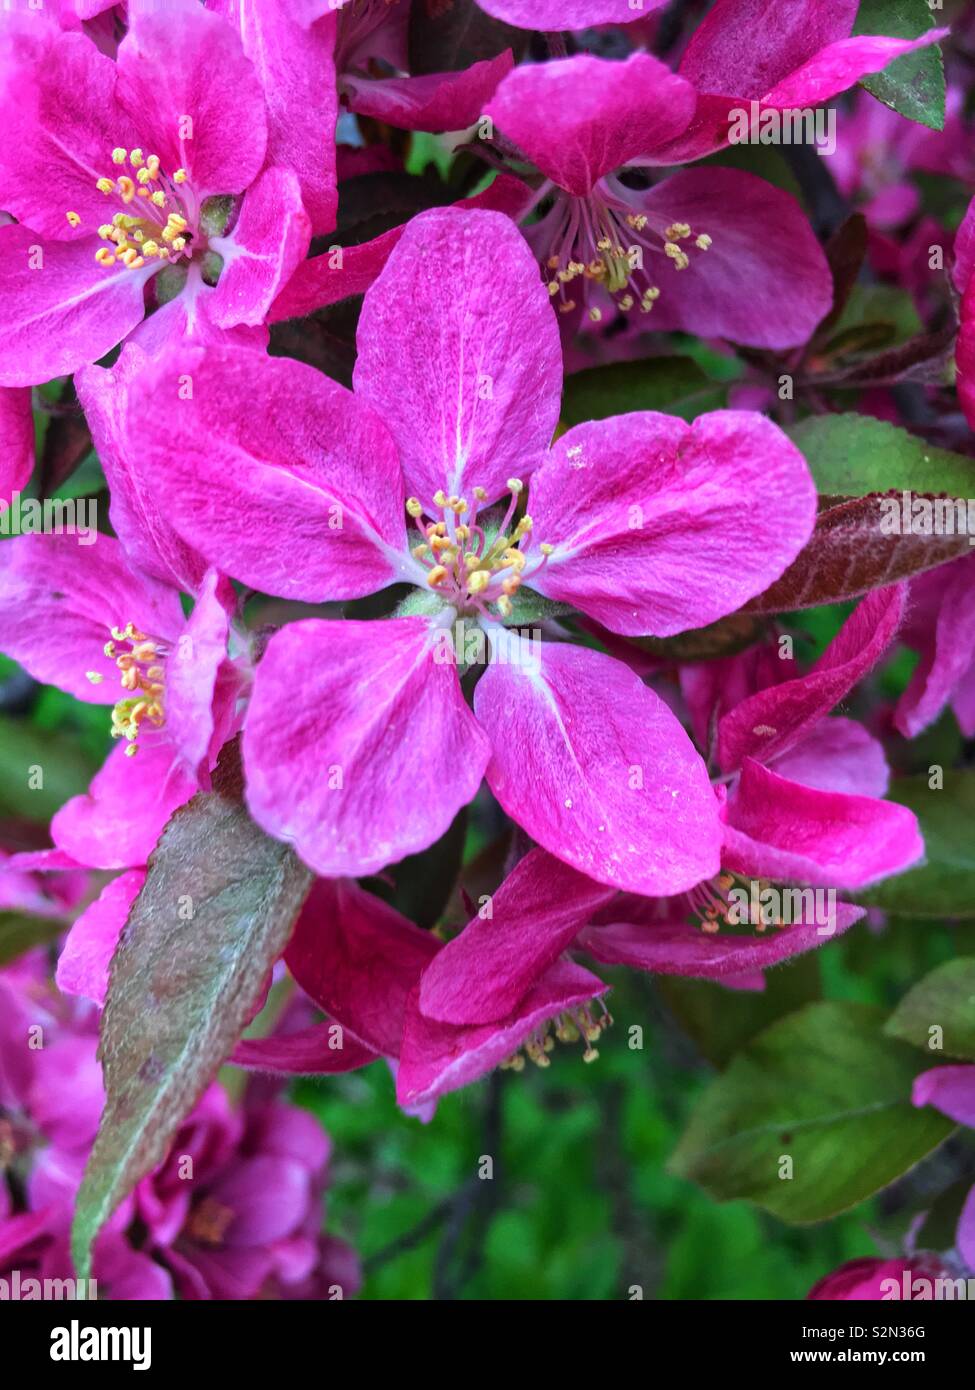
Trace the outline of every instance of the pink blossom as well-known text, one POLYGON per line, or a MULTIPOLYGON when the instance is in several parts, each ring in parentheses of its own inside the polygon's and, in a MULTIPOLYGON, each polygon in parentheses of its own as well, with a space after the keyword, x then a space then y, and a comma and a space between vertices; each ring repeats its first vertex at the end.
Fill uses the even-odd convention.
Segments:
MULTIPOLYGON (((913 1103, 918 1106, 930 1105, 961 1125, 975 1129, 975 1065, 948 1065, 926 1071, 915 1079, 912 1096, 913 1103)), ((971 1270, 975 1271, 975 1186, 967 1196, 960 1218, 956 1235, 956 1243, 959 1254, 971 1270)))
POLYGON ((905 641, 920 653, 920 661, 894 713, 896 726, 907 737, 914 737, 933 722, 947 705, 952 707, 964 736, 975 737, 975 558, 975 554, 931 570, 912 581, 905 641))
POLYGON ((713 621, 763 589, 796 555, 811 531, 815 493, 803 459, 775 426, 760 416, 721 411, 688 424, 650 412, 579 426, 548 450, 559 409, 561 367, 557 325, 520 233, 499 214, 446 209, 414 218, 362 306, 355 396, 301 364, 228 350, 202 351, 131 387, 135 415, 167 412, 164 471, 149 439, 141 454, 146 478, 165 477, 170 522, 193 546, 230 575, 265 592, 308 602, 355 598, 404 580, 420 591, 387 622, 315 619, 291 624, 272 637, 258 669, 244 737, 248 805, 263 828, 287 839, 322 874, 366 874, 434 842, 486 777, 500 803, 541 845, 598 880, 644 892, 679 891, 717 869, 718 814, 701 762, 675 718, 626 667, 595 651, 557 642, 541 643, 538 671, 522 638, 505 628, 522 580, 550 599, 571 603, 617 631, 667 634, 713 621), (459 685, 455 624, 463 618, 491 657, 469 711, 459 685), (176 373, 194 377, 194 399, 176 403, 176 373), (529 518, 516 516, 525 477, 532 475, 529 518), (410 542, 403 519, 406 489, 417 533, 410 542), (505 514, 489 510, 514 477, 505 514), (725 562, 743 527, 750 543, 725 562))

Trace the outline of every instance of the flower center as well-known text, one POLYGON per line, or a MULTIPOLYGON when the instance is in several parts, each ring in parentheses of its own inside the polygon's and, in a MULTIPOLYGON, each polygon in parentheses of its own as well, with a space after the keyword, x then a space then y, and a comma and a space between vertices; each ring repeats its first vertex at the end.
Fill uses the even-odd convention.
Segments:
MULTIPOLYGON (((106 244, 95 253, 95 259, 106 268, 118 264, 127 269, 139 269, 153 261, 172 265, 193 253, 195 201, 187 184, 187 171, 181 167, 169 175, 162 170, 159 157, 152 154, 145 156, 139 148, 128 151, 120 147, 112 151, 112 162, 124 171, 114 177, 100 176, 95 186, 118 207, 109 220, 98 227, 98 235, 106 244)), ((70 211, 65 214, 70 225, 77 227, 81 222, 80 214, 70 211)))
POLYGON ((199 1243, 216 1247, 222 1245, 226 1232, 235 1219, 235 1211, 210 1197, 205 1197, 193 1210, 183 1232, 189 1238, 199 1243))
POLYGON ((421 543, 412 549, 413 556, 427 569, 426 583, 457 610, 488 616, 491 604, 504 619, 512 614, 512 598, 524 580, 538 574, 554 547, 540 543, 541 560, 530 569, 527 550, 531 543, 532 519, 526 513, 511 527, 524 484, 518 479, 509 479, 507 485, 511 496, 505 515, 492 539, 478 523, 478 506, 488 497, 483 488, 474 488, 474 502, 438 491, 433 500, 437 516, 428 516, 418 498, 408 498, 406 506, 420 533, 421 543))
MULTIPOLYGON (((638 305, 641 313, 650 313, 661 292, 656 273, 668 260, 674 273, 688 269, 695 253, 709 250, 713 238, 683 222, 667 222, 664 217, 637 209, 625 196, 628 190, 615 193, 603 179, 587 199, 560 193, 548 214, 538 223, 525 229, 546 274, 548 290, 560 313, 566 314, 577 308, 576 291, 581 287, 584 300, 599 287, 608 294, 621 312, 628 313, 638 305)), ((591 321, 600 322, 604 312, 596 303, 587 308, 591 321)))
POLYGON ((786 925, 779 914, 769 913, 768 921, 762 909, 761 894, 772 885, 765 881, 752 881, 725 870, 712 880, 698 884, 688 892, 687 897, 692 911, 699 919, 702 930, 710 934, 719 932, 721 927, 752 926, 759 932, 764 932, 767 926, 782 927, 786 925), (739 901, 735 902, 730 896, 734 890, 739 901))
POLYGON ((542 1068, 550 1066, 550 1056, 557 1042, 571 1044, 583 1040, 585 1044, 583 1060, 588 1063, 596 1060, 600 1054, 592 1045, 614 1021, 600 1000, 592 1000, 591 1004, 569 1009, 543 1024, 531 1034, 518 1051, 501 1063, 501 1070, 523 1071, 527 1060, 542 1068), (593 1016, 592 1005, 597 1005, 602 1012, 598 1018, 593 1016))
MULTIPOLYGON (((119 700, 112 709, 112 738, 126 738, 129 745, 126 749, 126 756, 134 756, 139 750, 138 740, 145 724, 156 730, 164 725, 165 661, 169 649, 158 640, 147 636, 129 622, 123 630, 115 626, 110 630, 112 639, 104 647, 105 654, 119 668, 122 688, 134 693, 119 700)), ((100 673, 91 671, 85 674, 92 684, 100 684, 103 678, 100 673)))

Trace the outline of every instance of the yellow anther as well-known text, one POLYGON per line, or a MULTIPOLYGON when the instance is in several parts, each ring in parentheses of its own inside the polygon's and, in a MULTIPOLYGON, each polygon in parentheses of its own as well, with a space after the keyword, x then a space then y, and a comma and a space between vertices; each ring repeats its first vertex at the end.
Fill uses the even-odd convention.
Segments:
POLYGON ((175 238, 172 244, 172 249, 177 252, 181 252, 185 247, 187 243, 184 237, 180 236, 180 237, 175 238))
POLYGON ((597 307, 591 307, 588 312, 590 320, 594 322, 600 322, 603 316, 601 310, 597 307))
POLYGON ((174 183, 179 184, 186 182, 188 174, 185 168, 181 167, 174 172, 173 177, 174 183))
POLYGON ((168 215, 167 224, 173 227, 178 231, 186 230, 188 224, 187 220, 182 215, 172 212, 168 215))
POLYGON ((685 252, 674 242, 666 242, 664 248, 665 253, 673 262, 676 270, 682 270, 687 268, 689 264, 689 259, 685 252))
POLYGON ((128 203, 132 202, 135 196, 135 185, 132 179, 127 175, 121 175, 117 181, 117 187, 123 202, 128 203))
POLYGON ((109 194, 114 191, 114 183, 106 177, 100 177, 96 183, 96 188, 104 194, 109 194))
POLYGON ((121 165, 125 163, 127 156, 127 151, 123 148, 117 147, 112 150, 111 157, 113 162, 117 165, 121 165))
POLYGON ((661 292, 658 286, 651 286, 646 289, 643 296, 643 300, 653 304, 660 296, 661 292))
POLYGON ((548 556, 554 553, 554 547, 551 543, 543 542, 540 545, 540 549, 543 555, 548 556))
POLYGON ((74 211, 68 211, 66 214, 66 218, 68 222, 72 227, 76 227, 80 225, 81 221, 80 215, 74 211))
POLYGON ((112 238, 114 229, 111 224, 102 224, 98 229, 98 236, 103 240, 108 240, 112 238))
POLYGON ((139 187, 137 190, 137 196, 142 198, 146 198, 148 199, 150 195, 148 187, 139 187))
POLYGON ((101 247, 96 251, 95 256, 96 262, 105 267, 109 267, 115 264, 116 260, 116 256, 106 247, 101 247))
POLYGON ((146 163, 146 169, 152 179, 156 178, 159 172, 160 166, 160 157, 151 153, 147 158, 146 163))
POLYGON ((422 505, 418 498, 411 497, 406 500, 406 509, 409 515, 415 519, 422 515, 422 505))
POLYGON ((412 548, 411 553, 416 559, 421 559, 430 553, 430 547, 424 544, 420 544, 412 548))
POLYGON ((612 243, 610 239, 606 237, 602 237, 597 243, 597 249, 603 252, 609 252, 612 248, 612 243))
POLYGON ((501 615, 506 618, 511 616, 513 610, 513 606, 510 599, 507 595, 502 595, 497 601, 497 607, 501 615))
POLYGON ((129 743, 125 750, 125 755, 128 757, 133 757, 138 753, 139 749, 137 743, 129 743))
POLYGON ((551 281, 548 285, 548 291, 551 298, 557 295, 560 287, 558 281, 551 281))
POLYGON ((576 302, 570 299, 561 304, 558 311, 563 314, 566 314, 573 311, 576 307, 576 302))
POLYGON ((712 238, 706 234, 702 234, 696 237, 695 244, 699 250, 705 251, 709 249, 712 244, 712 238))
POLYGON ((94 685, 98 685, 102 683, 104 679, 103 675, 101 673, 94 671, 87 671, 85 674, 89 682, 94 685))
POLYGON ((665 240, 671 242, 686 238, 691 235, 691 228, 689 224, 676 222, 665 230, 664 235, 665 240))
POLYGON ((475 498, 480 502, 487 500, 487 492, 482 486, 475 486, 473 490, 475 498))
POLYGON ((524 485, 521 479, 514 478, 509 478, 506 482, 506 488, 515 495, 519 495, 523 490, 524 485))
POLYGON ((448 500, 446 495, 442 489, 438 489, 434 496, 433 500, 436 507, 442 509, 447 506, 448 500))
POLYGON ((143 243, 142 247, 142 251, 145 256, 154 256, 158 255, 159 247, 157 243, 151 239, 143 243))
POLYGON ((148 167, 141 167, 136 176, 139 183, 145 185, 152 181, 153 176, 150 172, 148 167))
POLYGON ((632 309, 634 302, 634 298, 631 294, 627 294, 618 301, 618 307, 625 313, 632 309))
POLYGON ((432 568, 427 577, 427 582, 430 587, 437 587, 446 577, 448 572, 445 566, 441 565, 437 565, 432 568))
POLYGON ((486 570, 480 569, 475 571, 468 576, 467 583, 468 592, 472 594, 476 594, 481 592, 488 587, 491 581, 491 574, 486 570))
POLYGON ((559 266, 559 261, 558 256, 553 254, 553 255, 549 257, 546 263, 548 268, 552 270, 557 270, 559 266))
POLYGON ((156 206, 160 207, 164 206, 166 200, 165 195, 160 189, 151 194, 151 200, 156 206))

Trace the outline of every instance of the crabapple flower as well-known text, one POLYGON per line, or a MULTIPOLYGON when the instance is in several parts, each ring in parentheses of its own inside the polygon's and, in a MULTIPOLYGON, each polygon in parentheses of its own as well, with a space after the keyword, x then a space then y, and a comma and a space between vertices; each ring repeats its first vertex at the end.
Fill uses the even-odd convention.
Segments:
POLYGON ((879 1301, 888 1296, 892 1280, 898 1290, 913 1285, 914 1280, 926 1280, 928 1290, 935 1279, 951 1277, 951 1272, 943 1262, 928 1251, 905 1257, 885 1260, 867 1257, 847 1262, 819 1280, 807 1294, 808 1299, 818 1301, 879 1301))
MULTIPOLYGON (((258 1101, 245 1094, 244 1108, 235 1111, 221 1087, 212 1085, 182 1124, 165 1161, 141 1182, 106 1225, 95 1243, 93 1274, 102 1295, 124 1300, 170 1298, 334 1297, 355 1293, 359 1277, 354 1256, 340 1242, 321 1236, 322 1200, 328 1177, 329 1141, 311 1116, 274 1098, 258 1101)), ((69 1236, 74 1199, 105 1101, 97 1055, 97 1011, 57 997, 47 981, 38 955, 31 956, 0 974, 0 1031, 4 1066, 0 1070, 0 1137, 5 1161, 0 1174, 0 1276, 19 1268, 22 1279, 71 1278, 69 1236), (30 1045, 40 1027, 44 1046, 30 1045)))
POLYGON ((523 229, 542 267, 550 295, 562 315, 586 308, 590 321, 599 322, 609 313, 653 315, 646 327, 683 330, 768 348, 782 348, 806 341, 829 307, 833 291, 826 259, 795 199, 754 176, 730 169, 683 170, 648 186, 645 169, 638 188, 624 166, 674 162, 659 156, 689 127, 698 101, 692 84, 649 55, 637 52, 620 64, 586 55, 518 67, 502 81, 485 111, 500 131, 544 176, 530 207, 542 215, 523 229))
POLYGON ((196 7, 142 17, 120 45, 116 62, 102 55, 87 37, 43 25, 13 27, 3 72, 0 110, 6 134, 0 154, 0 202, 19 222, 0 228, 0 325, 5 340, 0 385, 19 386, 50 379, 96 360, 132 333, 151 353, 170 337, 235 335, 262 343, 264 314, 308 246, 310 230, 297 175, 289 168, 265 165, 268 137, 264 93, 237 35, 226 21, 196 7), (156 311, 146 319, 147 301, 156 311))
POLYGON ((231 588, 214 570, 206 575, 190 617, 184 617, 178 590, 131 569, 117 540, 99 535, 96 555, 83 554, 70 535, 32 535, 12 539, 0 547, 0 649, 16 659, 38 680, 53 685, 83 701, 112 707, 111 731, 119 743, 93 781, 89 793, 70 800, 53 818, 54 843, 85 866, 127 869, 144 863, 169 815, 204 784, 233 717, 237 686, 227 660, 229 616, 233 604, 231 588))
POLYGON ((527 247, 514 225, 500 214, 445 209, 413 219, 363 304, 354 395, 301 364, 230 349, 198 350, 131 386, 135 416, 167 414, 165 449, 148 438, 141 454, 146 479, 165 488, 171 525, 222 571, 266 593, 308 602, 356 598, 404 580, 420 591, 388 620, 302 620, 273 635, 257 670, 243 739, 248 805, 267 832, 292 841, 307 863, 323 875, 366 874, 434 842, 486 777, 501 806, 539 843, 594 879, 638 892, 679 891, 716 870, 720 835, 716 802, 702 764, 677 720, 632 672, 603 653, 561 642, 530 643, 509 627, 523 582, 556 602, 570 603, 617 632, 669 634, 714 621, 761 590, 791 562, 811 533, 816 496, 804 460, 779 430, 763 416, 721 411, 689 424, 651 412, 578 426, 548 450, 559 412, 561 368, 557 326, 527 247), (457 678, 475 638, 474 665, 490 657, 469 710, 457 678), (177 402, 176 375, 190 372, 193 399, 177 402), (521 512, 524 478, 531 474, 530 512, 521 512), (507 509, 490 508, 508 490, 507 509))
POLYGON ((678 67, 678 74, 692 84, 699 96, 692 124, 667 148, 664 162, 679 163, 706 155, 727 146, 735 112, 768 111, 814 108, 848 89, 864 76, 881 71, 899 56, 939 41, 949 33, 947 28, 932 29, 912 40, 878 35, 852 35, 860 0, 717 0, 695 31, 678 67))
POLYGON ((928 727, 948 704, 952 707, 965 738, 975 737, 975 554, 924 573, 911 582, 908 620, 902 639, 920 653, 921 659, 895 711, 895 726, 908 738, 914 737, 928 727))
MULTIPOLYGON (((932 1069, 919 1075, 914 1082, 912 1101, 917 1106, 930 1105, 961 1125, 975 1129, 975 1065, 950 1065, 932 1069)), ((960 1217, 956 1238, 957 1249, 969 1269, 975 1271, 975 1187, 968 1194, 960 1217)))

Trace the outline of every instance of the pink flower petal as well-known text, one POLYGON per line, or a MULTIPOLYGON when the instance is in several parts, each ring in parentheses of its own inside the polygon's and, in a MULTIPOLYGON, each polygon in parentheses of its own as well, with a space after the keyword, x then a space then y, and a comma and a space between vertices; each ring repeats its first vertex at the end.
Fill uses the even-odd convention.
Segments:
POLYGON ((638 6, 630 0, 478 0, 479 7, 494 17, 521 28, 536 30, 580 30, 603 24, 626 24, 646 17, 669 2, 669 0, 642 0, 638 6))
POLYGON ((560 439, 530 484, 533 536, 556 549, 531 585, 552 598, 572 603, 613 631, 628 635, 668 635, 712 623, 763 590, 794 560, 813 532, 816 504, 815 486, 800 452, 772 422, 756 412, 717 411, 699 418, 692 424, 650 411, 578 425, 560 439), (693 547, 694 564, 688 564, 688 546, 693 547), (750 544, 739 544, 745 530, 750 544))
POLYGON ((485 1023, 504 1019, 580 931, 596 909, 610 900, 614 891, 587 878, 537 848, 521 860, 490 899, 490 916, 475 915, 460 935, 451 940, 425 970, 420 986, 419 1007, 428 1018, 455 1024, 485 1023))
POLYGON ((77 918, 67 936, 58 961, 56 983, 62 993, 81 996, 101 1006, 106 999, 110 963, 132 905, 145 882, 146 872, 140 868, 122 874, 107 884, 97 899, 77 918))
POLYGON ((178 752, 192 775, 202 779, 208 771, 207 759, 214 728, 213 704, 218 672, 227 658, 227 644, 235 598, 230 584, 212 569, 205 576, 195 605, 176 640, 165 664, 166 737, 178 752))
POLYGON ((273 836, 291 841, 302 858, 322 875, 365 875, 429 846, 447 830, 457 811, 475 795, 489 757, 488 744, 463 700, 454 665, 439 661, 432 628, 424 618, 412 617, 373 622, 308 620, 289 625, 273 636, 257 669, 243 739, 248 805, 256 821, 273 836), (301 672, 301 699, 295 699, 295 672, 301 672))
POLYGON ((0 504, 10 501, 14 492, 21 490, 31 477, 34 464, 34 428, 30 388, 0 388, 0 504))
MULTIPOLYGON (((268 322, 303 316, 353 295, 364 294, 384 267, 392 251, 409 224, 403 223, 364 243, 345 247, 337 244, 328 250, 301 263, 271 307, 268 322)), ((458 208, 482 208, 503 212, 516 219, 527 209, 532 197, 531 190, 521 180, 500 173, 484 192, 453 205, 458 208)))
POLYGON ((809 787, 855 795, 883 798, 888 791, 890 776, 883 745, 856 721, 842 717, 831 717, 823 720, 784 753, 774 759, 774 769, 780 776, 809 787))
POLYGON ((655 973, 732 982, 735 977, 766 969, 802 953, 817 948, 848 929, 865 915, 864 909, 841 903, 836 905, 834 924, 816 918, 817 907, 809 906, 811 920, 780 929, 768 928, 765 933, 745 936, 727 933, 705 933, 700 926, 684 921, 662 921, 658 924, 620 920, 585 929, 576 945, 601 963, 623 965, 655 973), (826 925, 833 925, 834 931, 826 932, 826 925))
POLYGON ((127 757, 124 745, 117 745, 94 778, 87 793, 72 798, 52 817, 51 832, 56 845, 87 866, 106 869, 123 869, 145 864, 171 814, 198 791, 197 781, 184 771, 170 744, 162 739, 141 747, 136 758, 127 757))
POLYGON ((513 67, 513 59, 510 50, 491 59, 474 63, 466 70, 431 74, 417 77, 372 79, 346 75, 341 83, 351 109, 357 113, 399 128, 437 133, 464 130, 479 120, 498 84, 513 67))
POLYGON ((527 244, 511 221, 499 213, 445 208, 422 213, 410 222, 376 282, 366 295, 359 323, 355 391, 381 415, 398 444, 408 487, 428 507, 438 489, 462 496, 481 485, 493 501, 504 492, 507 478, 528 476, 549 443, 559 416, 561 386, 561 350, 557 323, 527 244))
POLYGON ((311 224, 303 206, 300 183, 292 170, 273 166, 263 172, 244 197, 238 221, 227 237, 210 237, 210 250, 223 257, 224 264, 215 292, 208 305, 208 316, 217 327, 229 328, 241 323, 255 326, 262 324, 272 303, 297 266, 306 257, 311 235, 311 224))
POLYGON ((545 642, 533 661, 522 645, 518 662, 492 662, 475 689, 475 713, 491 740, 492 754, 486 780, 505 811, 545 849, 589 877, 615 887, 649 895, 681 892, 718 871, 720 840, 717 805, 703 763, 680 724, 661 700, 619 661, 586 648, 545 642))
POLYGON ((975 1129, 975 1065, 949 1065, 934 1068, 921 1074, 915 1079, 912 1092, 912 1103, 917 1106, 931 1105, 958 1123, 975 1129))
POLYGON ((137 125, 145 150, 158 155, 165 171, 185 168, 196 197, 241 192, 255 179, 264 162, 267 144, 267 120, 263 91, 252 63, 245 57, 239 36, 225 20, 198 7, 141 16, 120 45, 117 60, 117 98, 137 125))
POLYGON ((351 1035, 351 1041, 389 1058, 399 1056, 407 999, 418 983, 423 970, 440 948, 439 940, 413 925, 380 899, 347 880, 318 880, 313 886, 285 954, 287 965, 299 985, 316 1004, 351 1035))
POLYGON ((764 97, 765 104, 779 108, 802 108, 818 105, 845 91, 864 76, 881 71, 900 56, 939 42, 949 34, 949 28, 933 29, 913 40, 881 36, 866 36, 852 37, 829 45, 773 87, 764 97))
POLYGON ((895 717, 896 726, 906 737, 913 738, 936 719, 964 678, 975 665, 975 554, 931 573, 939 578, 941 589, 934 623, 924 635, 920 662, 899 702, 895 717))
POLYGON ((28 385, 61 376, 101 357, 140 322, 144 315, 144 285, 157 268, 150 265, 133 271, 118 264, 108 268, 94 261, 95 251, 105 245, 95 236, 72 242, 45 241, 23 225, 0 226, 0 329, 5 347, 0 372, 0 386, 28 385))
POLYGON ((280 1075, 317 1075, 342 1073, 360 1068, 376 1060, 379 1055, 348 1036, 341 1036, 332 1022, 325 1022, 292 1034, 242 1040, 235 1049, 230 1060, 235 1064, 249 1070, 280 1075))
POLYGON ((268 110, 267 163, 292 169, 301 183, 301 196, 316 236, 334 228, 337 205, 335 154, 335 126, 338 109, 333 60, 337 18, 334 4, 320 4, 322 17, 315 22, 294 14, 294 5, 275 0, 220 0, 211 6, 239 27, 245 53, 252 61, 262 85, 268 110))
POLYGON ((959 1221, 956 1237, 956 1242, 958 1250, 969 1269, 975 1268, 975 1187, 973 1187, 967 1197, 959 1221))
POLYGON ((690 122, 697 101, 692 85, 670 71, 662 62, 644 53, 634 53, 622 63, 582 54, 566 59, 520 65, 503 80, 485 110, 503 135, 559 187, 582 198, 589 194, 599 177, 677 137, 690 122))
POLYGON ((904 614, 905 586, 901 585, 873 591, 861 601, 809 674, 778 684, 749 696, 721 719, 718 732, 719 763, 725 772, 736 769, 747 756, 767 761, 791 746, 843 700, 874 666, 892 642, 904 614))
POLYGON ((110 491, 110 519, 115 532, 136 569, 186 593, 196 593, 206 571, 206 560, 178 536, 154 494, 149 490, 140 464, 143 433, 137 415, 129 406, 130 383, 150 373, 150 359, 137 344, 128 343, 112 368, 86 367, 75 376, 75 384, 110 491), (138 448, 130 433, 131 428, 140 440, 138 448))
POLYGON ((179 632, 183 619, 177 594, 154 580, 137 576, 128 566, 119 542, 100 534, 92 547, 79 545, 77 536, 67 535, 26 535, 0 544, 0 649, 20 662, 38 680, 55 686, 88 703, 112 704, 122 696, 117 667, 103 652, 113 626, 124 627, 131 621, 145 633, 167 639, 179 632), (94 684, 85 677, 90 670, 103 678, 94 684))
POLYGON ((175 353, 131 390, 132 407, 139 418, 166 418, 166 430, 144 436, 140 462, 145 482, 156 489, 156 504, 179 533, 227 574, 266 593, 310 602, 362 596, 419 571, 407 550, 402 486, 395 446, 381 420, 346 389, 306 364, 226 347, 175 353), (192 397, 186 399, 185 382, 192 382, 192 397))
POLYGON ((832 282, 826 258, 798 202, 789 194, 746 172, 711 167, 685 170, 671 175, 634 200, 634 210, 690 225, 694 235, 709 234, 713 241, 706 253, 691 248, 691 265, 681 272, 667 264, 658 277, 661 294, 647 323, 656 330, 680 329, 704 337, 721 336, 750 346, 779 349, 805 343, 832 303, 832 282))
POLYGON ((487 1074, 518 1050, 533 1033, 562 1012, 585 1005, 608 988, 595 976, 573 962, 557 961, 506 1018, 484 1025, 459 1027, 430 1020, 419 1011, 416 992, 407 1007, 399 1069, 397 1075, 397 1100, 401 1106, 414 1108, 427 1103, 445 1093, 470 1084, 487 1074))
POLYGON ((729 799, 723 862, 731 871, 755 877, 806 885, 855 890, 910 867, 923 857, 924 847, 915 814, 898 804, 873 798, 821 791, 792 782, 749 758, 744 763, 737 788, 729 799))

